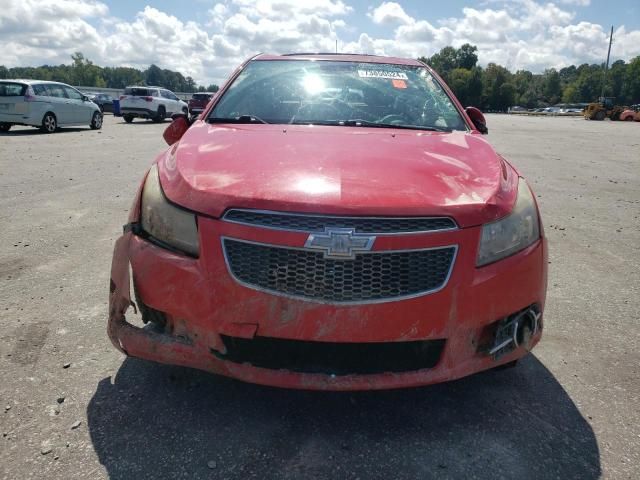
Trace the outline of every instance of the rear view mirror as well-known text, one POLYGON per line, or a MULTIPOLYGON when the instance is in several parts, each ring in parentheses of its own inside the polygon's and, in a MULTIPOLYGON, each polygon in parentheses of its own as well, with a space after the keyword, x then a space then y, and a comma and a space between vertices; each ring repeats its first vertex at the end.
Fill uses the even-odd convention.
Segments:
POLYGON ((181 139, 184 134, 189 128, 191 124, 187 115, 183 113, 176 113, 171 116, 172 122, 165 130, 163 134, 164 139, 168 145, 172 145, 181 139))
POLYGON ((488 129, 486 125, 486 121, 484 116, 478 108, 474 107, 466 107, 465 111, 472 122, 475 128, 482 134, 488 134, 488 129))

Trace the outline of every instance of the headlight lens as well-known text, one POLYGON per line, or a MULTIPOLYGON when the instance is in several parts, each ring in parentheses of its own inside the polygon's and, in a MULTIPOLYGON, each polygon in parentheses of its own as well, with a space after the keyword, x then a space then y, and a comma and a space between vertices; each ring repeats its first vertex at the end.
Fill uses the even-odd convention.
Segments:
POLYGON ((515 206, 511 214, 501 220, 483 225, 479 250, 476 265, 481 266, 494 262, 520 251, 538 240, 540 236, 539 223, 536 205, 532 193, 525 180, 520 177, 518 188, 518 194, 515 206))
POLYGON ((150 170, 144 185, 141 200, 141 225, 143 230, 154 239, 161 243, 196 257, 199 255, 199 241, 195 214, 169 203, 164 194, 160 184, 157 166, 155 164, 150 170))

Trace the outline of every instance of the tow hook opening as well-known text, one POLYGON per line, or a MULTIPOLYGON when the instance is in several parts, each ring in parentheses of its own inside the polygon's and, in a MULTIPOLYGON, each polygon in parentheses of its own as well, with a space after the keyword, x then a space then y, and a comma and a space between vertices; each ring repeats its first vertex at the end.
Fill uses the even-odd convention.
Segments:
POLYGON ((528 350, 531 350, 531 340, 537 333, 541 326, 540 322, 541 314, 539 307, 535 304, 500 320, 494 324, 494 328, 493 339, 488 348, 485 348, 486 353, 491 356, 496 360, 510 352, 521 346, 528 350))

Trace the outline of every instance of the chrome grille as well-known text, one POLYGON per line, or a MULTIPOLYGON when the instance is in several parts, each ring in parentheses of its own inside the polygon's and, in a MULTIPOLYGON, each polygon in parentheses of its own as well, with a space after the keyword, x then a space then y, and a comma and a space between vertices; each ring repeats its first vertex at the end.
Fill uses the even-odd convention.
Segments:
POLYGON ((352 260, 339 260, 324 258, 323 253, 303 249, 275 246, 223 238, 223 247, 229 270, 236 280, 249 287, 282 295, 329 303, 357 303, 378 302, 421 295, 441 289, 446 284, 454 262, 456 247, 450 246, 419 250, 372 252, 359 254, 352 260))
POLYGON ((358 217, 299 214, 253 210, 231 209, 224 216, 222 220, 255 226, 293 231, 312 232, 323 231, 325 227, 334 228, 353 228, 357 233, 380 234, 417 233, 453 229, 458 227, 452 219, 448 217, 358 217))

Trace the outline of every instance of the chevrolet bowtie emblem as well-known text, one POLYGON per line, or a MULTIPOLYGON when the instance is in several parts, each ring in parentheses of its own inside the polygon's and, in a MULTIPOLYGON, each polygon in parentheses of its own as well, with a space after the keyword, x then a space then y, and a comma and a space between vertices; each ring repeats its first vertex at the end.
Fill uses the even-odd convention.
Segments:
POLYGON ((376 237, 372 236, 355 233, 354 229, 346 228, 337 228, 325 227, 324 233, 314 233, 310 234, 305 244, 305 248, 323 251, 325 258, 342 259, 355 259, 356 253, 370 251, 372 247, 376 237))

